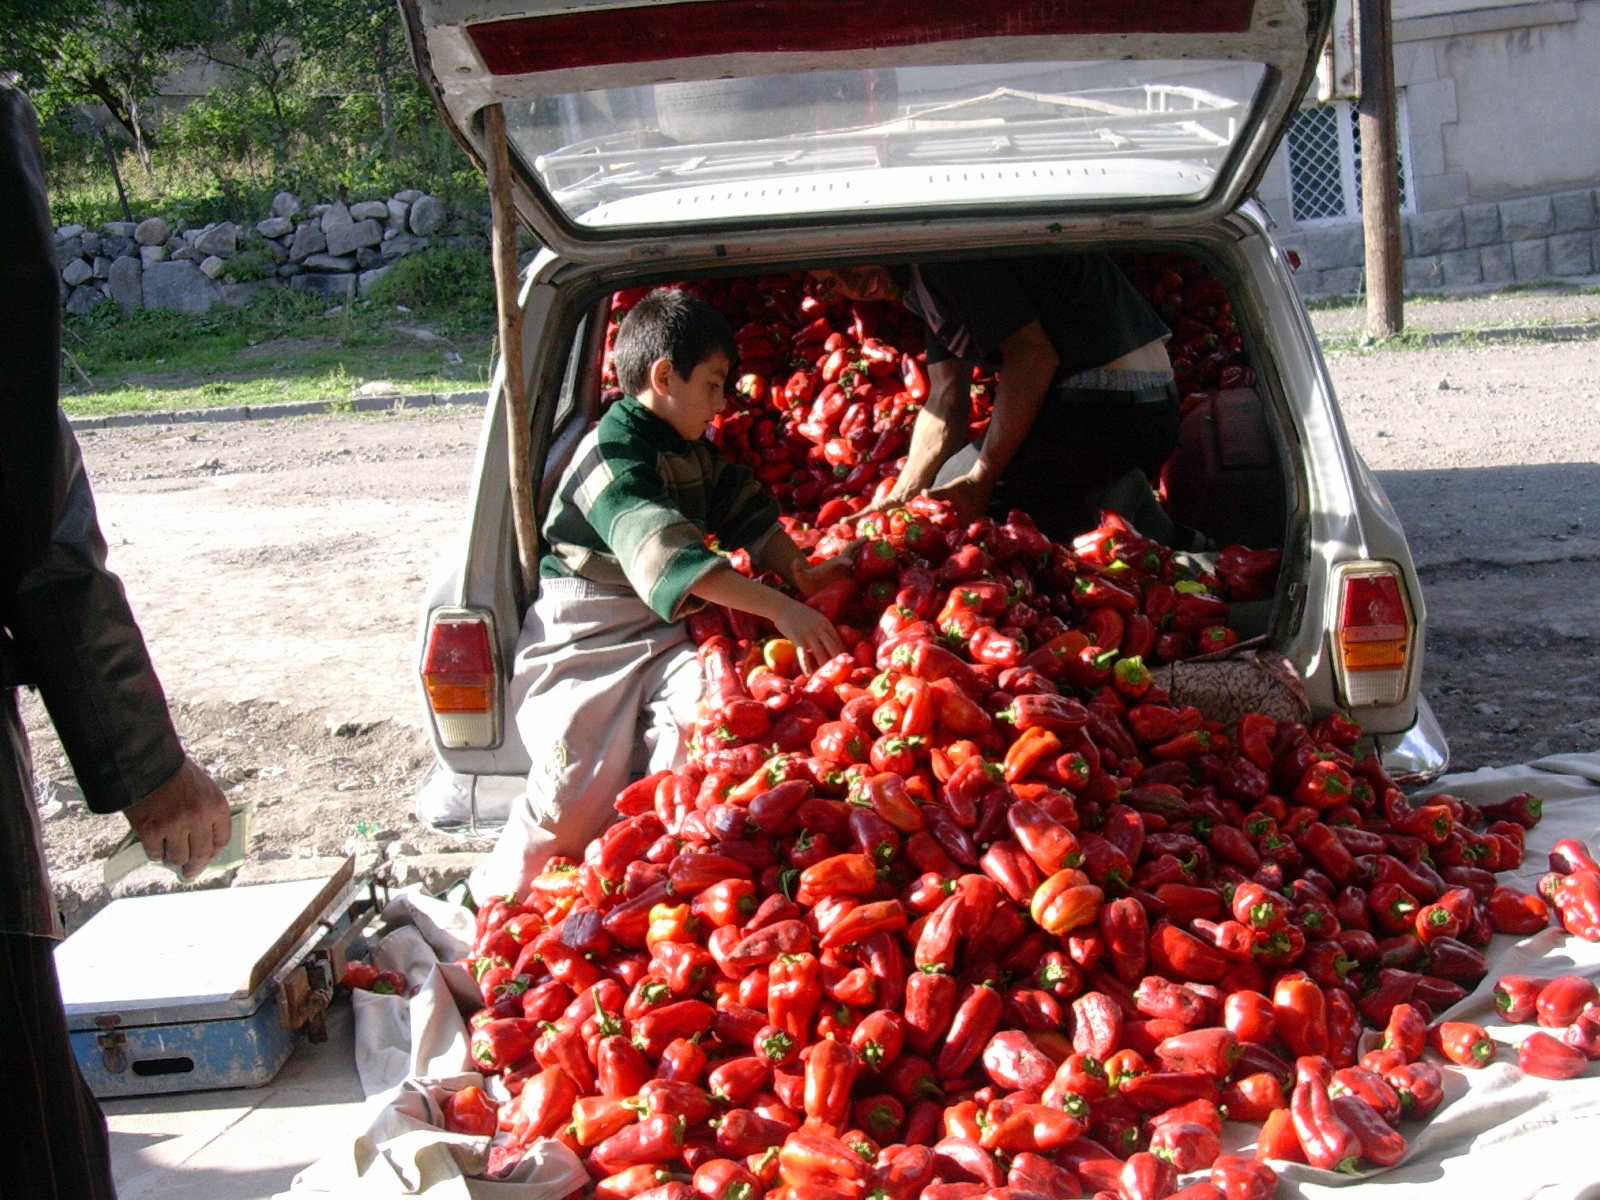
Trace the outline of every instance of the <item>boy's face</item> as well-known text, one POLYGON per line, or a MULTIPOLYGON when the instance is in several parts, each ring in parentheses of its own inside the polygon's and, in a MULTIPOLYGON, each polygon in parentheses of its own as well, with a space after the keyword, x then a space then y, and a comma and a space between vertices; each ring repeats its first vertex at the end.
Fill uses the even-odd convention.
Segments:
POLYGON ((678 374, 669 359, 663 358, 652 364, 649 378, 654 397, 647 407, 669 422, 678 433, 687 440, 697 440, 705 434, 713 417, 726 408, 725 386, 731 363, 721 352, 714 352, 695 367, 686 378, 678 374))

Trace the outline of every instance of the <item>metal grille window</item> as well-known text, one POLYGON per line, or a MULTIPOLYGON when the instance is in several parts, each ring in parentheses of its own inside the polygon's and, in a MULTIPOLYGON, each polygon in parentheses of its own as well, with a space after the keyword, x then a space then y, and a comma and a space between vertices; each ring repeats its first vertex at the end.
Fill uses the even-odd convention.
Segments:
MULTIPOLYGON (((1358 113, 1352 104, 1340 101, 1302 109, 1291 124, 1288 136, 1288 149, 1292 216, 1295 224, 1321 224, 1358 219, 1361 212, 1360 177, 1361 152, 1358 113)), ((1402 211, 1414 211, 1409 182, 1406 110, 1404 93, 1400 93, 1398 119, 1400 138, 1400 194, 1402 211)))

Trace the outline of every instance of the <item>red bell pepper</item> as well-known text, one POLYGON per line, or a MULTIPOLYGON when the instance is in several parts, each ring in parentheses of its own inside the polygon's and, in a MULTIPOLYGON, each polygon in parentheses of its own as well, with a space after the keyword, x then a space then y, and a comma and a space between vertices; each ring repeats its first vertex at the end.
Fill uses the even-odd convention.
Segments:
POLYGON ((476 1030, 471 1037, 470 1055, 474 1063, 485 1072, 502 1071, 515 1066, 530 1056, 533 1050, 534 1038, 533 1023, 520 1018, 507 1018, 490 1021, 476 1030))
POLYGON ((1600 990, 1589 980, 1569 974, 1556 977, 1544 985, 1539 991, 1535 1005, 1537 1023, 1546 1028, 1563 1028, 1571 1024, 1585 1010, 1600 1005, 1600 990))
POLYGON ((1427 1019, 1423 1012, 1408 1002, 1394 1005, 1384 1031, 1383 1048, 1399 1051, 1404 1061, 1409 1062, 1419 1059, 1427 1042, 1428 1034, 1427 1019))
POLYGON ((442 1106, 446 1129, 452 1132, 492 1137, 497 1129, 499 1106, 493 1101, 477 1086, 468 1086, 450 1094, 442 1106))
POLYGON ((1124 1164, 1119 1185, 1119 1194, 1123 1200, 1165 1200, 1175 1192, 1177 1171, 1172 1163, 1153 1153, 1141 1151, 1130 1155, 1124 1164))
POLYGON ((1591 1059, 1600 1058, 1600 1011, 1591 1009, 1583 1012, 1565 1032, 1562 1039, 1568 1045, 1580 1050, 1591 1059))
POLYGON ((1306 1154, 1300 1143, 1296 1127, 1290 1109, 1286 1107, 1267 1114, 1257 1138, 1256 1160, 1276 1159, 1293 1162, 1307 1162, 1306 1154))
POLYGON ((1404 1155, 1408 1147, 1405 1138, 1369 1104, 1360 1096, 1353 1094, 1340 1094, 1332 1097, 1330 1103, 1333 1114, 1354 1134, 1359 1144, 1361 1157, 1379 1168, 1395 1165, 1404 1155))
POLYGON ((1537 1003, 1542 991, 1552 980, 1547 977, 1538 977, 1519 975, 1502 976, 1496 983, 1493 992, 1493 998, 1496 1010, 1503 1019, 1512 1023, 1521 1023, 1533 1020, 1537 1012, 1537 1003))
POLYGON ((1305 975, 1286 975, 1277 982, 1273 995, 1274 1018, 1278 1034, 1296 1056, 1326 1055, 1328 1048, 1327 1010, 1323 991, 1305 975))
POLYGON ((941 1078, 957 1078, 971 1066, 995 1031, 1003 1012, 1004 1004, 999 992, 984 983, 968 987, 959 999, 944 1042, 935 1061, 936 1070, 941 1078))
POLYGON ((1176 979, 1213 984, 1230 970, 1229 961, 1213 948, 1194 936, 1162 920, 1152 930, 1148 947, 1149 962, 1157 971, 1176 979))
POLYGON ((1221 1190, 1225 1200, 1272 1200, 1277 1190, 1278 1174, 1264 1163, 1234 1155, 1221 1155, 1211 1165, 1210 1182, 1221 1190))
POLYGON ((904 1014, 907 1044, 919 1054, 928 1053, 935 1048, 950 1026, 959 987, 955 980, 947 974, 916 971, 906 979, 904 1014))
POLYGON ((1306 1078, 1297 1083, 1291 1099, 1290 1112, 1296 1136, 1309 1164, 1320 1169, 1329 1170, 1353 1171, 1362 1152, 1362 1144, 1355 1133, 1337 1111, 1324 1083, 1313 1078, 1306 1078))
POLYGON ((857 1056, 847 1043, 824 1037, 812 1047, 805 1069, 805 1112, 808 1117, 825 1125, 841 1127, 849 1112, 851 1091, 857 1071, 857 1056))
POLYGON ((1062 935, 1073 929, 1096 922, 1104 895, 1100 888, 1088 883, 1086 874, 1072 868, 1063 868, 1044 881, 1035 892, 1030 903, 1030 911, 1036 924, 1047 933, 1062 935))
POLYGON ((1441 1022, 1429 1031, 1429 1044, 1453 1064, 1480 1070, 1496 1057, 1496 1045, 1482 1027, 1466 1022, 1441 1022))
POLYGON ((1486 901, 1488 918, 1495 932, 1522 937, 1544 930, 1549 924, 1549 908, 1539 896, 1506 886, 1495 888, 1486 901))
POLYGON ((1542 1078, 1561 1080, 1575 1078, 1585 1072, 1590 1060, 1583 1050, 1564 1043, 1545 1033, 1536 1031, 1523 1040, 1519 1048, 1518 1067, 1526 1074, 1542 1078))
POLYGON ((1117 1002, 1104 993, 1091 991, 1073 1000, 1073 1047, 1078 1053, 1103 1062, 1118 1050, 1122 1038, 1123 1010, 1117 1002))
POLYGON ((560 1069, 547 1069, 527 1079, 509 1114, 509 1130, 515 1142, 525 1145, 534 1139, 552 1135, 569 1121, 579 1095, 578 1086, 560 1069))

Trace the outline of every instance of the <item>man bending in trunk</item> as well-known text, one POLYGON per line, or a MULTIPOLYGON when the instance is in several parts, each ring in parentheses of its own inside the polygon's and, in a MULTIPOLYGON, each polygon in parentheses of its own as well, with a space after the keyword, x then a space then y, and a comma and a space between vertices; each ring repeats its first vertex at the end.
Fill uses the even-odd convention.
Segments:
POLYGON ((854 267, 812 272, 851 299, 899 301, 925 321, 930 394, 914 426, 908 461, 891 496, 877 506, 890 508, 925 490, 954 504, 963 519, 1023 508, 1052 539, 1063 540, 1094 526, 1100 508, 1114 508, 1148 537, 1179 548, 1194 548, 1199 536, 1173 525, 1149 487, 1178 442, 1178 400, 1165 344, 1171 333, 1105 253, 1084 254, 916 264, 908 268, 854 267), (996 370, 998 382, 990 424, 981 444, 965 445, 972 368, 996 370))

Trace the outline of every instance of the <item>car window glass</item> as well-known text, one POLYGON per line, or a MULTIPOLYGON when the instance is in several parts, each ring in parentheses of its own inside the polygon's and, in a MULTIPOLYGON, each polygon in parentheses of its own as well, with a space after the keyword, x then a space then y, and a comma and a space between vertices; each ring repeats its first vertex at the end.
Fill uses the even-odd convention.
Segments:
POLYGON ((530 174, 570 219, 597 229, 819 213, 1126 198, 1201 201, 1216 187, 1266 73, 1261 63, 1201 59, 1050 62, 887 68, 643 85, 506 102, 508 133, 530 174))

